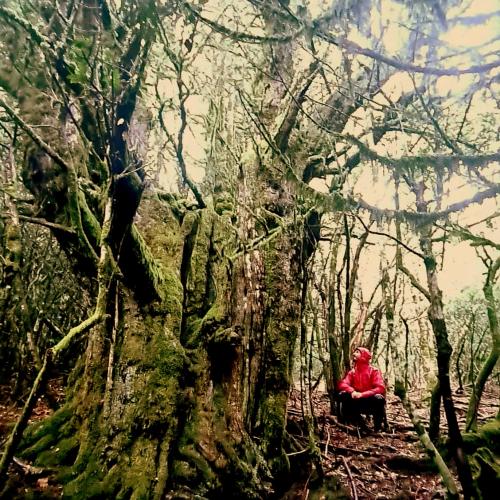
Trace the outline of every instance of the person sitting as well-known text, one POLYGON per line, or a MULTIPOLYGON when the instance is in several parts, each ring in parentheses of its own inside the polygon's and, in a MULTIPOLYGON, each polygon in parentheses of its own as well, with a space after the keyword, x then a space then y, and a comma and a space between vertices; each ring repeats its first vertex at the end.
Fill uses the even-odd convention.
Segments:
POLYGON ((362 421, 361 414, 369 414, 373 415, 374 425, 374 430, 377 432, 381 430, 383 424, 387 427, 385 411, 385 394, 386 390, 384 381, 379 370, 370 365, 370 361, 372 356, 369 350, 363 347, 359 347, 354 350, 353 356, 354 366, 339 383, 338 386, 340 405, 340 417, 342 421, 356 425, 362 425, 362 421))

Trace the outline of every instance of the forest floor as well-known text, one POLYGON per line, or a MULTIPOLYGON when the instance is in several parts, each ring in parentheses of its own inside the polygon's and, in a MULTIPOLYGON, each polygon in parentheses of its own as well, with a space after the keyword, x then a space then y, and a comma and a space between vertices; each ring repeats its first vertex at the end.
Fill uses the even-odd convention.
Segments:
MULTIPOLYGON (((16 492, 8 500, 31 498, 60 498, 62 494, 62 487, 52 480, 52 472, 36 467, 15 458, 9 468, 9 479, 13 484, 16 492)), ((0 386, 0 448, 2 448, 23 409, 21 400, 18 405, 11 402, 11 388, 7 386, 0 386)), ((41 397, 38 401, 28 422, 33 423, 44 419, 53 413, 53 409, 45 397, 41 397)), ((60 379, 55 379, 48 382, 52 405, 64 401, 64 392, 60 379)))
MULTIPOLYGON (((337 477, 352 498, 365 499, 430 499, 445 498, 439 475, 433 468, 420 444, 409 419, 398 398, 389 394, 387 402, 388 431, 377 433, 340 424, 330 412, 330 404, 326 393, 315 393, 314 400, 315 413, 319 427, 320 446, 325 475, 337 477)), ((16 484, 17 493, 13 498, 61 498, 62 488, 52 478, 50 472, 15 459, 9 470, 10 479, 16 484)), ((23 407, 7 402, 10 388, 0 386, 0 444, 2 447, 23 407)), ((300 403, 297 392, 292 392, 289 404, 289 429, 297 443, 306 445, 307 437, 302 434, 300 403)), ((481 404, 479 420, 484 421, 496 415, 500 392, 499 387, 485 391, 481 404)), ((34 422, 45 418, 53 412, 45 398, 40 398, 29 422, 34 422)), ((307 500, 309 496, 308 480, 291 490, 285 498, 307 500)), ((459 421, 464 424, 468 398, 468 393, 454 396, 459 421)), ((419 392, 411 395, 417 413, 425 423, 427 403, 419 392)), ((58 381, 52 381, 51 393, 61 400, 65 397, 58 381)))
MULTIPOLYGON (((365 499, 426 499, 446 498, 440 477, 421 444, 410 420, 399 399, 393 395, 388 394, 386 410, 388 425, 388 431, 376 433, 371 430, 371 422, 367 421, 367 430, 340 424, 330 410, 330 404, 326 392, 314 395, 313 402, 319 427, 320 447, 325 475, 335 475, 352 498, 365 499)), ((498 410, 499 387, 484 392, 478 419, 480 423, 495 417, 498 410)), ((307 438, 299 433, 301 416, 299 393, 293 393, 289 405, 289 419, 298 423, 292 427, 294 438, 306 446, 307 438)), ((454 394, 454 400, 459 422, 464 428, 469 395, 467 391, 462 394, 454 394)), ((422 393, 409 394, 415 409, 424 424, 428 418, 427 413, 428 401, 423 400, 422 393)), ((309 495, 307 482, 293 498, 306 500, 309 495)), ((442 432, 446 433, 444 413, 441 418, 442 432)))

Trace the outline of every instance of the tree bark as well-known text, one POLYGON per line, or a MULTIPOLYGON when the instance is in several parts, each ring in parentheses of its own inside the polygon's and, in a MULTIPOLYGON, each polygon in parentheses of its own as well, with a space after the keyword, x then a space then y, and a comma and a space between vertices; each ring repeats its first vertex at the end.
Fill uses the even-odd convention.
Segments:
POLYGON ((431 396, 429 412, 429 435, 431 440, 436 443, 439 438, 440 433, 441 415, 441 394, 440 390, 439 379, 435 382, 431 392, 431 396))

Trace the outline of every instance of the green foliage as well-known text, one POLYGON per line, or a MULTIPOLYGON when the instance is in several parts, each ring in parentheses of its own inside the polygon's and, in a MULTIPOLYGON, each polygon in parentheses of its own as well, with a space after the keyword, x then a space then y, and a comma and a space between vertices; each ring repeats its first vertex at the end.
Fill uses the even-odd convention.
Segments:
POLYGON ((93 42, 90 37, 81 37, 74 40, 66 57, 69 72, 68 77, 69 82, 73 84, 77 83, 78 84, 85 85, 89 83, 90 79, 90 68, 88 63, 92 48, 93 42))

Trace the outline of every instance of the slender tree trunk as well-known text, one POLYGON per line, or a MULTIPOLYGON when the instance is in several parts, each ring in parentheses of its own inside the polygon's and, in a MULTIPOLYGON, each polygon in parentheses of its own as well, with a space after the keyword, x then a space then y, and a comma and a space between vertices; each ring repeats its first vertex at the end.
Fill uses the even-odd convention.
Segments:
POLYGON ((440 433, 441 413, 441 395, 439 383, 439 380, 437 380, 431 392, 431 396, 429 412, 429 434, 430 438, 433 442, 437 442, 439 438, 440 433))
POLYGON ((431 229, 428 225, 421 229, 420 244, 424 257, 430 301, 428 316, 434 333, 437 350, 437 354, 439 389, 442 399, 448 425, 448 432, 450 440, 450 447, 456 462, 459 478, 466 498, 472 498, 473 494, 471 471, 463 447, 462 435, 459 428, 452 395, 449 372, 449 368, 452 349, 448 339, 448 334, 443 312, 442 293, 438 284, 436 262, 432 249, 431 236, 431 229))
POLYGON ((341 343, 339 339, 337 324, 336 309, 337 271, 336 271, 340 238, 340 234, 337 232, 331 246, 331 256, 328 281, 327 295, 326 330, 326 334, 328 341, 329 364, 331 372, 331 387, 329 393, 331 413, 334 413, 336 405, 335 392, 337 384, 342 377, 342 356, 341 343))
POLYGON ((345 246, 344 259, 343 266, 345 270, 345 292, 343 318, 342 351, 343 353, 344 369, 346 372, 350 367, 350 357, 351 340, 350 336, 351 330, 350 326, 351 320, 351 314, 352 300, 353 298, 349 292, 352 289, 351 284, 351 234, 346 215, 344 215, 343 222, 344 226, 345 246))
POLYGON ((476 329, 476 323, 475 318, 473 314, 470 320, 469 335, 469 358, 468 377, 468 381, 471 385, 474 380, 474 364, 475 360, 474 351, 474 344, 476 329))
POLYGON ((375 359, 378 348, 378 344, 381 327, 383 314, 384 314, 384 307, 382 303, 376 306, 373 316, 373 321, 368 339, 366 343, 366 346, 372 353, 375 359))
POLYGON ((458 499, 459 497, 458 489, 452 474, 439 452, 430 438, 417 415, 415 415, 411 402, 408 398, 405 389, 401 387, 396 387, 396 395, 401 398, 403 405, 407 412, 412 422, 420 440, 426 451, 436 465, 441 476, 443 483, 447 490, 447 498, 452 499, 458 499))
POLYGON ((408 389, 409 379, 409 348, 410 330, 408 320, 402 317, 401 318, 405 328, 405 353, 404 376, 404 383, 405 391, 409 390, 408 389))
POLYGON ((497 310, 497 306, 493 290, 496 274, 500 266, 500 257, 496 261, 489 266, 485 283, 483 287, 483 291, 486 301, 487 312, 490 332, 492 337, 492 349, 480 370, 473 385, 467 413, 466 426, 466 432, 477 430, 477 414, 482 394, 487 380, 493 371, 500 356, 500 333, 497 310))
POLYGON ((385 374, 388 375, 391 358, 395 369, 396 369, 398 363, 397 354, 393 357, 395 340, 394 315, 395 317, 393 294, 391 293, 390 280, 387 268, 382 271, 382 279, 381 284, 384 301, 384 307, 387 330, 387 335, 385 347, 385 374))

